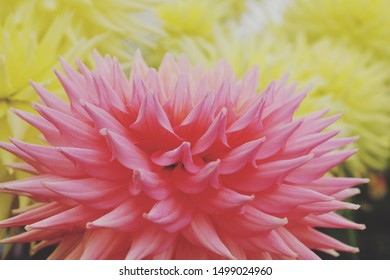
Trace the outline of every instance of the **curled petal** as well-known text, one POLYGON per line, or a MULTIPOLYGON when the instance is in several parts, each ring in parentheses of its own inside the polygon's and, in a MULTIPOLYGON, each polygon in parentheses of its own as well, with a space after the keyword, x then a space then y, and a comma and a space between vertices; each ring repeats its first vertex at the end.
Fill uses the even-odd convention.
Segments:
POLYGON ((150 221, 161 226, 165 230, 172 233, 177 232, 190 223, 192 219, 192 215, 194 210, 192 206, 189 206, 191 202, 186 200, 184 196, 175 195, 156 203, 149 212, 144 214, 145 218, 150 221))
POLYGON ((240 208, 254 200, 255 196, 253 195, 247 195, 239 193, 227 188, 221 188, 216 190, 212 189, 207 190, 195 196, 194 199, 200 209, 210 214, 221 214, 225 212, 230 209, 235 209, 240 208))
POLYGON ((142 214, 148 206, 148 203, 142 202, 140 200, 133 197, 129 197, 111 211, 95 220, 86 224, 87 228, 104 228, 130 232, 138 230, 146 224, 145 220, 142 216, 142 214))
POLYGON ((142 191, 148 196, 156 200, 164 200, 173 192, 172 185, 169 172, 162 172, 156 173, 140 169, 133 171, 133 182, 130 192, 135 195, 142 191))
POLYGON ((177 164, 182 163, 184 167, 187 171, 191 173, 195 173, 199 171, 203 164, 203 161, 198 157, 193 157, 191 152, 190 143, 184 141, 180 146, 170 151, 166 152, 157 152, 153 153, 151 158, 154 163, 161 166, 166 167, 177 164))
POLYGON ((147 154, 133 143, 133 142, 126 138, 107 129, 103 129, 100 133, 106 137, 111 148, 113 156, 118 160, 121 164, 130 169, 136 169, 140 168, 149 170, 151 169, 151 165, 147 154))
POLYGON ((192 194, 199 193, 206 189, 206 188, 210 186, 216 189, 220 188, 219 175, 219 166, 220 162, 219 160, 212 162, 207 164, 198 172, 194 174, 188 172, 180 165, 175 168, 173 172, 173 181, 176 188, 185 193, 192 194))
POLYGON ((265 141, 265 138, 259 138, 261 139, 254 140, 246 143, 234 149, 221 159, 220 170, 220 174, 230 174, 235 172, 241 169, 248 163, 255 165, 256 154, 260 147, 265 141))
POLYGON ((221 141, 221 143, 227 147, 229 147, 226 136, 226 129, 227 113, 226 108, 223 108, 207 130, 198 140, 194 146, 191 150, 193 154, 198 154, 203 152, 212 146, 217 139, 221 141))

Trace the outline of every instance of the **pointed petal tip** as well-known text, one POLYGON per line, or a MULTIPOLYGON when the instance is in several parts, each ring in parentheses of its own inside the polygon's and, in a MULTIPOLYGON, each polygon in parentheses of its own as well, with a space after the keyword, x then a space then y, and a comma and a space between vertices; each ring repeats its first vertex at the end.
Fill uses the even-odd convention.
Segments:
POLYGON ((87 102, 83 99, 81 99, 83 98, 79 99, 79 102, 81 106, 86 107, 87 106, 87 102))
POLYGON ((28 225, 23 228, 27 231, 30 231, 34 229, 31 225, 28 225))
POLYGON ((110 133, 108 133, 108 129, 107 128, 103 128, 101 129, 100 129, 99 133, 101 134, 99 135, 106 136, 110 133))
POLYGON ((359 253, 360 251, 361 250, 357 247, 353 247, 351 250, 351 253, 359 253))
POLYGON ((354 193, 354 195, 361 194, 361 190, 358 188, 354 188, 352 189, 354 193))
POLYGON ((14 108, 15 107, 11 107, 10 106, 9 111, 16 115, 18 115, 18 111, 20 111, 14 108))
POLYGON ((87 222, 86 225, 86 229, 93 229, 97 227, 92 223, 94 222, 87 222))
POLYGON ((137 56, 141 56, 141 52, 140 48, 137 48, 134 55, 137 56))
POLYGON ((360 137, 360 135, 354 135, 356 136, 352 136, 351 138, 353 142, 359 139, 360 137))
POLYGON ((334 115, 335 120, 336 119, 340 119, 343 115, 343 112, 341 112, 334 115))
POLYGON ((335 250, 325 250, 326 253, 332 256, 337 258, 338 257, 341 255, 335 250))
POLYGON ((141 171, 137 169, 134 169, 133 172, 133 179, 134 177, 139 178, 141 175, 141 171))
POLYGON ((361 206, 358 204, 349 203, 349 205, 348 209, 353 210, 358 210, 361 206))

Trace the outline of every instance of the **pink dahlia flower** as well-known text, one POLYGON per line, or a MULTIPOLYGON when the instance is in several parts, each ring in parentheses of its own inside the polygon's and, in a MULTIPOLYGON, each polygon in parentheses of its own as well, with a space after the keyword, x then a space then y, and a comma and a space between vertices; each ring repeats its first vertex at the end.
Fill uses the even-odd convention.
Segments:
POLYGON ((352 155, 354 150, 337 150, 356 138, 333 139, 339 131, 320 132, 340 116, 322 117, 326 110, 295 120, 292 116, 307 92, 294 94, 294 87, 288 86, 286 79, 270 84, 262 93, 257 94, 257 69, 250 70, 242 80, 238 80, 228 64, 221 61, 212 72, 198 67, 192 68, 184 57, 175 62, 171 55, 166 55, 158 71, 147 67, 139 53, 135 57, 130 80, 125 77, 117 60, 95 54, 97 68, 92 72, 79 62, 80 73, 63 62, 64 74, 56 72, 70 100, 69 104, 57 98, 38 84, 32 83, 44 104, 33 104, 40 116, 17 110, 13 112, 41 131, 48 145, 40 146, 11 139, 11 143, 1 143, 2 148, 16 155, 26 162, 13 167, 33 173, 33 177, 1 184, 1 191, 29 196, 40 203, 16 216, 1 222, 2 227, 26 226, 26 232, 6 239, 1 242, 26 242, 39 241, 35 250, 51 244, 58 244, 50 259, 318 259, 312 249, 337 255, 336 251, 355 252, 359 249, 344 244, 318 231, 315 227, 364 229, 364 225, 357 225, 332 211, 343 209, 358 209, 357 205, 341 201, 359 192, 350 186, 367 182, 363 179, 324 177, 329 170, 352 155))

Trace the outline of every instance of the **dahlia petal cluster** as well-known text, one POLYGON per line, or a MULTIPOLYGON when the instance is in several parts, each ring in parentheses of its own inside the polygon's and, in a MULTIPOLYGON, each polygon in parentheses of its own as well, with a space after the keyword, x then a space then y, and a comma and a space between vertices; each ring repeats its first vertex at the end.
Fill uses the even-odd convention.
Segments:
POLYGON ((31 178, 3 183, 0 188, 1 192, 28 196, 40 202, 24 212, 1 222, 0 227, 25 226, 26 232, 3 240, 2 243, 39 241, 34 248, 35 251, 52 244, 58 244, 49 259, 317 259, 314 249, 337 256, 337 251, 358 252, 357 248, 349 246, 321 232, 317 228, 342 228, 363 229, 365 225, 359 225, 340 216, 333 211, 360 207, 343 200, 359 192, 351 186, 366 182, 366 179, 328 177, 325 173, 354 154, 356 150, 337 151, 357 138, 335 138, 339 130, 321 132, 340 116, 324 117, 324 110, 297 119, 293 116, 308 91, 295 93, 295 87, 287 85, 287 78, 272 83, 258 95, 257 90, 258 71, 255 67, 239 81, 227 62, 220 61, 214 69, 207 71, 200 66, 192 67, 186 57, 182 57, 176 62, 170 54, 166 55, 158 70, 148 67, 138 52, 134 58, 130 79, 126 78, 117 60, 95 54, 96 69, 91 71, 82 62, 77 62, 79 72, 62 60, 63 72, 55 71, 71 103, 65 102, 37 83, 31 83, 43 102, 33 104, 40 116, 19 110, 12 110, 15 114, 41 131, 48 145, 37 145, 10 138, 11 143, 2 142, 1 147, 22 159, 15 167, 34 174, 31 178))
POLYGON ((260 65, 259 89, 264 89, 272 80, 279 79, 287 70, 293 80, 313 85, 313 89, 304 101, 297 112, 298 117, 320 109, 324 106, 330 109, 328 115, 342 112, 343 116, 338 122, 329 126, 334 129, 341 129, 341 135, 347 137, 359 135, 359 139, 352 145, 360 150, 357 156, 350 159, 343 165, 346 170, 355 176, 367 176, 369 172, 381 172, 387 168, 390 155, 390 130, 385 128, 390 127, 390 101, 388 77, 389 70, 386 64, 373 60, 372 55, 349 47, 347 43, 336 42, 330 39, 323 39, 311 44, 304 36, 298 36, 293 42, 280 34, 276 34, 265 30, 262 34, 249 36, 245 38, 235 33, 215 33, 216 43, 210 44, 187 39, 182 41, 182 49, 191 53, 190 60, 204 63, 210 65, 222 58, 228 60, 239 75, 243 75, 247 69, 256 64, 260 65))

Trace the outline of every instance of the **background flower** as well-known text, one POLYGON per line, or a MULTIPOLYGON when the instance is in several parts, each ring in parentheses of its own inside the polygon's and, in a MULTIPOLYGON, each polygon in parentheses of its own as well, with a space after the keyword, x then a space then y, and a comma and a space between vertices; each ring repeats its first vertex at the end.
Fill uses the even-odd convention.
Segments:
POLYGON ((288 86, 286 79, 270 84, 261 94, 257 94, 257 69, 253 69, 238 81, 233 70, 226 62, 221 62, 212 70, 206 71, 200 67, 191 67, 186 58, 182 56, 177 63, 167 54, 158 71, 147 66, 138 53, 134 59, 130 81, 126 79, 117 60, 96 55, 97 70, 89 71, 82 63, 78 63, 80 74, 64 62, 63 67, 66 74, 56 73, 70 99, 70 104, 61 101, 40 85, 32 83, 44 103, 34 105, 40 116, 17 110, 16 114, 40 130, 50 146, 35 145, 14 139, 0 146, 26 161, 19 168, 35 173, 33 178, 3 183, 0 189, 6 193, 25 194, 41 202, 35 208, 0 223, 2 227, 27 225, 25 233, 7 239, 2 242, 26 242, 42 240, 34 250, 53 244, 58 244, 50 259, 142 259, 146 258, 165 259, 282 259, 289 258, 308 259, 317 258, 311 248, 337 256, 337 251, 358 252, 357 248, 346 245, 318 231, 315 227, 364 229, 364 225, 355 224, 332 211, 343 209, 358 209, 357 205, 341 201, 359 192, 350 186, 367 182, 363 179, 326 177, 326 172, 353 154, 355 150, 333 151, 357 139, 353 138, 334 138, 339 130, 321 131, 337 119, 337 115, 324 118, 324 110, 296 119, 292 116, 306 95, 306 90, 295 94, 294 87, 288 86))
POLYGON ((189 38, 210 43, 214 43, 214 31, 217 29, 226 30, 239 27, 242 17, 254 3, 261 2, 257 0, 248 1, 248 0, 241 1, 233 0, 215 0, 211 6, 208 0, 189 0, 185 1, 177 0, 168 0, 154 5, 154 11, 161 24, 162 32, 155 37, 155 44, 142 48, 147 62, 153 66, 157 67, 167 51, 176 55, 182 52, 180 43, 183 38, 189 38))
MULTIPOLYGON (((35 25, 42 30, 47 30, 49 25, 58 17, 66 15, 70 18, 70 22, 61 27, 66 30, 66 37, 71 42, 81 37, 92 38, 99 37, 103 37, 95 47, 97 49, 103 53, 109 53, 114 52, 121 60, 128 61, 132 58, 132 54, 129 50, 135 50, 136 47, 152 44, 152 38, 160 32, 158 22, 151 11, 151 7, 161 1, 157 0, 134 0, 130 1, 124 0, 69 0, 65 1, 59 0, 18 0, 12 1, 4 0, 0 0, 0 4, 3 10, 0 13, 3 17, 13 13, 17 13, 27 4, 32 13, 30 17, 33 17, 35 25)), ((24 21, 24 17, 19 17, 19 21, 24 21)))
POLYGON ((376 0, 372 1, 358 0, 320 0, 315 2, 308 0, 294 0, 287 6, 284 17, 284 22, 282 29, 285 33, 294 36, 298 33, 304 32, 312 42, 320 39, 326 36, 339 40, 346 40, 350 45, 350 47, 357 48, 364 51, 371 51, 376 59, 390 61, 390 51, 389 47, 390 41, 390 19, 387 14, 390 9, 390 1, 386 0, 376 0))

